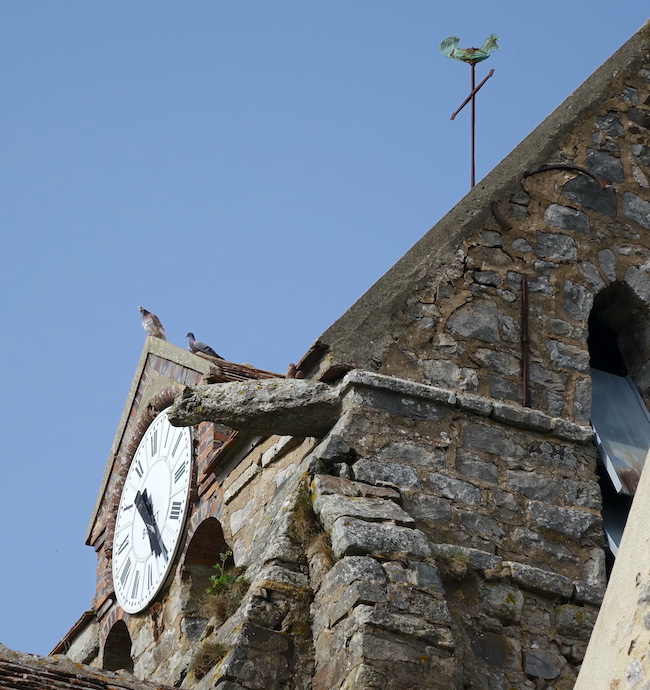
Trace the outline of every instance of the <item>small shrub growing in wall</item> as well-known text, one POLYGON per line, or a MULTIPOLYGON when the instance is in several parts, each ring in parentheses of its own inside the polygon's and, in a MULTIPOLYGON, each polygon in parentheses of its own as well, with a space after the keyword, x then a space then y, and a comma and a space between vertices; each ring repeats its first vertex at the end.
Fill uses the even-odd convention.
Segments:
POLYGON ((231 550, 220 554, 220 562, 212 566, 218 572, 209 578, 210 583, 206 591, 206 596, 203 600, 201 607, 203 614, 223 622, 235 612, 248 589, 248 585, 243 575, 243 569, 234 567, 228 567, 226 563, 232 554, 231 550))
POLYGON ((191 669, 197 679, 201 679, 225 656, 228 651, 227 647, 219 643, 212 642, 203 644, 199 647, 192 660, 191 669))
POLYGON ((464 578, 467 573, 469 565, 469 560, 467 554, 461 550, 453 549, 443 554, 436 554, 435 563, 438 568, 440 573, 443 578, 458 579, 464 578))
POLYGON ((306 548, 324 532, 313 511, 311 492, 307 486, 303 485, 300 489, 293 507, 292 514, 293 521, 292 530, 294 538, 306 548))

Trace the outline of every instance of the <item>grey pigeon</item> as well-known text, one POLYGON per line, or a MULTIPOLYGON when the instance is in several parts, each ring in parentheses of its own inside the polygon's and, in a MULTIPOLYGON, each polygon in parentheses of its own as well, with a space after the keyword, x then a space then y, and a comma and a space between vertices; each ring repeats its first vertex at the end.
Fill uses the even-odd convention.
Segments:
POLYGON ((304 373, 298 370, 294 363, 289 363, 286 374, 285 373, 285 378, 289 378, 304 379, 304 373))
POLYGON ((142 325, 144 329, 149 335, 160 338, 167 341, 164 329, 158 317, 154 314, 148 311, 141 306, 138 307, 142 317, 142 325))
POLYGON ((188 332, 186 336, 189 340, 189 349, 194 353, 200 353, 204 354, 220 359, 225 359, 217 354, 215 350, 206 344, 201 341, 196 340, 194 335, 192 332, 188 332))

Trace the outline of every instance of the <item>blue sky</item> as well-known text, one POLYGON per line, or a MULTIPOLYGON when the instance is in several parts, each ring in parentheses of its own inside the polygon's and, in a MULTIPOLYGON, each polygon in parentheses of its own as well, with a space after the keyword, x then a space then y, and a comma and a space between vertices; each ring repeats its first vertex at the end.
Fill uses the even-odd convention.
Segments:
POLYGON ((16 0, 2 3, 0 31, 0 233, 0 315, 4 331, 0 344, 5 386, 0 405, 3 480, 0 484, 0 643, 24 651, 46 654, 90 605, 94 589, 95 555, 83 540, 112 439, 144 339, 136 307, 141 304, 161 317, 170 341, 184 348, 188 329, 228 359, 281 373, 469 189, 467 112, 448 120, 469 90, 469 68, 437 53, 441 39, 458 34, 462 46, 480 45, 491 32, 499 35, 501 49, 476 69, 480 80, 492 66, 496 72, 481 92, 477 107, 477 177, 485 174, 648 19, 646 2, 548 1, 542 3, 415 0, 243 1, 16 0))

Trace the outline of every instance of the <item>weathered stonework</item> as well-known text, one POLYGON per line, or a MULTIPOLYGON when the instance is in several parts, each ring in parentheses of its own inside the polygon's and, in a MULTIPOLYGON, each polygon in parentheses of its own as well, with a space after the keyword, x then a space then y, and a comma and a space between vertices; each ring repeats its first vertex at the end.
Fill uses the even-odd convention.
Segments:
MULTIPOLYGON (((307 378, 290 380, 220 362, 219 375, 165 343, 152 345, 116 439, 88 539, 98 552, 98 589, 93 603, 97 645, 77 632, 69 638, 72 651, 104 666, 128 638, 129 650, 121 659, 140 677, 188 689, 215 690, 506 688, 569 690, 575 682, 607 582, 596 452, 589 424, 594 313, 613 332, 632 378, 645 398, 650 397, 650 142, 650 33, 647 26, 492 173, 314 344, 299 366, 307 378), (169 582, 155 602, 138 614, 126 615, 115 602, 110 577, 115 502, 135 447, 155 410, 167 406, 176 397, 171 416, 176 425, 193 425, 196 463, 191 510, 183 546, 169 582), (227 614, 206 611, 202 599, 212 566, 228 550, 246 575, 243 597, 227 614)), ((634 657, 625 669, 628 687, 639 685, 646 672, 643 659, 634 657)))

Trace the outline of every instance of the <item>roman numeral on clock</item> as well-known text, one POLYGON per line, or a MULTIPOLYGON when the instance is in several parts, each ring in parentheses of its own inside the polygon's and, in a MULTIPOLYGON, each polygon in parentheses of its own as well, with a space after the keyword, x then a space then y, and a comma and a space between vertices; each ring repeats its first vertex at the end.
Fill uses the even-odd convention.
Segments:
POLYGON ((135 598, 137 594, 138 587, 140 576, 140 572, 141 571, 137 570, 135 572, 134 581, 132 589, 131 596, 133 598, 135 598))
POLYGON ((152 564, 150 561, 147 565, 147 576, 146 574, 147 589, 149 590, 152 588, 153 584, 152 564))
POLYGON ((180 429, 179 432, 177 439, 171 453, 172 457, 174 457, 178 448, 179 444, 182 439, 184 435, 182 429, 180 429))
POLYGON ((180 515, 182 503, 180 500, 172 502, 170 514, 169 519, 172 520, 178 520, 180 515))
POLYGON ((150 447, 151 453, 150 453, 152 457, 156 455, 157 451, 158 439, 158 430, 156 429, 153 433, 150 439, 150 447))
POLYGON ((120 575, 120 580, 123 587, 125 586, 132 564, 130 556, 129 556, 124 566, 120 575))
POLYGON ((135 471, 140 479, 141 478, 142 478, 144 471, 140 460, 137 460, 137 461, 134 467, 135 471))
POLYGON ((175 470, 174 475, 174 483, 177 483, 183 475, 187 467, 187 461, 185 461, 175 470))
POLYGON ((120 555, 127 547, 129 543, 130 534, 127 534, 122 542, 119 546, 117 550, 117 554, 120 555))

